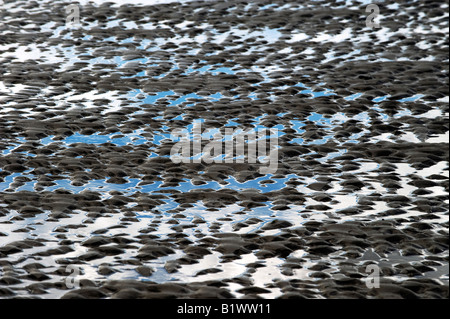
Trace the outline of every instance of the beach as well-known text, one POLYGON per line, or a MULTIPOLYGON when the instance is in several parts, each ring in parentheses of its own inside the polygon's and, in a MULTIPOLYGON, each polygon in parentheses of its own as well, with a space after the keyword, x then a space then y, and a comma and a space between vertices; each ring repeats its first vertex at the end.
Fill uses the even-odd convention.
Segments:
POLYGON ((0 298, 237 299, 445 299, 449 297, 448 257, 449 197, 448 132, 449 121, 448 72, 448 1, 424 1, 374 2, 378 9, 377 28, 367 18, 369 1, 180 1, 134 2, 5 1, 0 8, 0 298), (173 161, 176 130, 189 147, 186 160, 173 161), (246 133, 243 153, 227 146, 226 141, 237 140, 246 133), (207 162, 202 154, 217 146, 218 154, 207 162), (247 155, 253 142, 263 152, 247 155), (277 135, 252 138, 263 130, 277 135))

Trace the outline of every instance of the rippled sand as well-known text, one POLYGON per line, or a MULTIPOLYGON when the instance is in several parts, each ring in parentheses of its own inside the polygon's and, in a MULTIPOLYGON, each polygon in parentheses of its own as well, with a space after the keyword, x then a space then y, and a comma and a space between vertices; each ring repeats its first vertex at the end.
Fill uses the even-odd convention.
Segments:
POLYGON ((84 3, 80 8, 80 28, 66 27, 66 1, 6 1, 0 15, 0 297, 75 298, 448 298, 448 2, 414 1, 380 6, 380 29, 366 28, 366 5, 358 2, 281 1, 201 1, 140 6, 84 3), (258 163, 173 163, 168 156, 174 143, 169 136, 174 129, 191 127, 196 121, 222 132, 227 128, 275 128, 280 131, 278 172, 263 176, 258 163), (381 278, 380 288, 367 288, 367 265, 379 265, 381 278), (80 284, 74 290, 67 283, 80 284))

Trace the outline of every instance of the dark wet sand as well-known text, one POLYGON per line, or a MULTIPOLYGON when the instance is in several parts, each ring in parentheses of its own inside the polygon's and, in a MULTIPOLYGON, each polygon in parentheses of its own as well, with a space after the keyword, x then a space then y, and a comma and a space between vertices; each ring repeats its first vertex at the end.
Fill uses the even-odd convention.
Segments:
POLYGON ((66 29, 64 6, 59 1, 48 3, 14 1, 14 10, 0 11, 0 74, 0 166, 0 298, 434 298, 448 298, 448 139, 448 17, 448 1, 402 1, 397 10, 382 6, 382 31, 365 29, 365 6, 330 8, 325 1, 305 1, 301 7, 294 1, 222 2, 197 2, 140 7, 82 6, 81 30, 66 29), (223 129, 230 121, 242 129, 283 125, 278 172, 270 177, 259 174, 260 164, 173 164, 167 156, 174 142, 160 139, 176 128, 183 128, 203 117, 205 126, 223 129), (380 288, 368 289, 366 266, 375 263, 381 268, 380 288), (67 288, 68 265, 80 267, 80 289, 67 288), (328 90, 336 95, 312 97, 304 88, 317 92, 328 90), (235 30, 244 30, 249 37, 236 32, 217 42, 217 36, 235 30), (174 93, 153 101, 145 100, 167 90, 174 93), (276 36, 261 36, 266 29, 277 29, 276 36), (176 105, 178 99, 193 93, 198 95, 176 105), (332 35, 327 41, 313 41, 322 34, 332 35), (416 101, 400 101, 418 94, 424 95, 416 101), (324 117, 322 123, 310 117, 316 112, 324 117), (141 141, 123 145, 121 138, 141 141), (355 100, 345 99, 356 93, 364 93, 355 100), (306 34, 305 40, 295 41, 295 35, 306 34), (195 71, 214 64, 210 72, 195 71), (220 68, 230 68, 233 74, 220 72, 220 68), (389 95, 387 99, 377 103, 373 99, 389 95), (81 140, 69 140, 76 134, 82 134, 81 140), (244 184, 258 179, 258 185, 244 184), (120 19, 124 25, 110 23, 120 19), (100 138, 111 135, 110 142, 100 138))

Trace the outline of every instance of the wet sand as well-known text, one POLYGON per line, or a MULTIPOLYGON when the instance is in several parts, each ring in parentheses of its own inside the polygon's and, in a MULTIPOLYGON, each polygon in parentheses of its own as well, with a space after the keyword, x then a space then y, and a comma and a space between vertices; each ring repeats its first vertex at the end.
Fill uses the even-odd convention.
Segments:
POLYGON ((357 3, 347 6, 320 1, 274 1, 193 2, 142 6, 82 5, 79 29, 65 28, 65 5, 62 1, 48 2, 6 1, 0 16, 0 286, 1 298, 448 298, 448 2, 412 1, 380 6, 380 29, 365 28, 365 6, 357 3), (200 118, 204 127, 249 129, 259 127, 280 129, 278 172, 268 175, 259 174, 261 164, 173 163, 168 156, 174 143, 168 138, 174 129, 187 127, 200 118), (368 264, 381 267, 380 288, 367 288, 368 264), (67 280, 73 278, 67 266, 79 267, 78 288, 68 289, 67 280))

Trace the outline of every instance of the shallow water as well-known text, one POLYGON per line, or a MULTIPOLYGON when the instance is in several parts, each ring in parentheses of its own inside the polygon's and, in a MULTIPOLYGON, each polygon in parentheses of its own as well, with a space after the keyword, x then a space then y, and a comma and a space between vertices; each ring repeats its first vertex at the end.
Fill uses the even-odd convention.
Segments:
POLYGON ((28 8, 25 1, 5 2, 0 31, 5 40, 0 45, 0 137, 0 286, 6 288, 5 296, 71 297, 79 293, 64 286, 66 265, 75 265, 83 271, 79 278, 101 290, 109 281, 130 279, 161 284, 169 282, 196 287, 218 280, 236 299, 258 295, 267 298, 285 297, 292 293, 314 298, 341 296, 377 298, 398 292, 370 291, 364 286, 366 261, 374 262, 384 270, 383 279, 400 288, 418 281, 424 288, 421 297, 445 297, 448 292, 448 148, 448 77, 448 51, 448 5, 415 1, 383 9, 380 29, 369 30, 361 18, 366 2, 349 1, 332 4, 313 1, 302 3, 228 3, 220 1, 183 1, 131 9, 82 3, 81 28, 69 28, 64 25, 64 1, 41 2, 28 8), (174 129, 192 130, 199 123, 208 130, 203 137, 231 128, 238 129, 236 135, 248 129, 278 129, 278 172, 264 175, 258 173, 259 163, 173 164, 169 157, 174 129), (356 279, 353 295, 339 287, 340 280, 356 279), (324 6, 336 11, 336 16, 323 11, 324 6), (37 270, 48 277, 32 275, 37 270), (98 245, 88 241, 100 237, 98 245), (9 277, 19 279, 10 285, 9 277), (398 17, 398 10, 408 13, 398 17))

